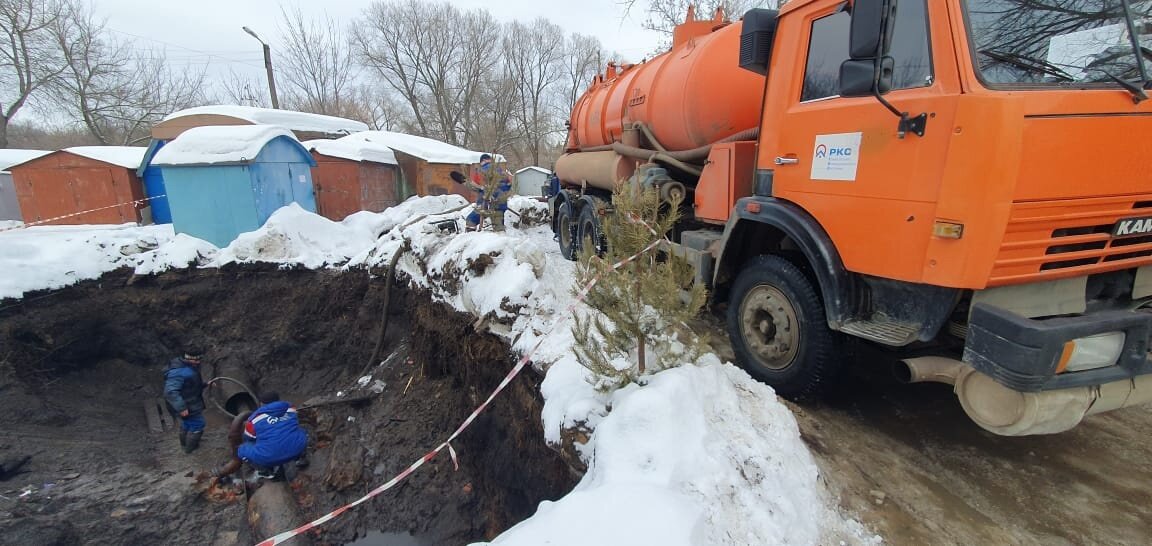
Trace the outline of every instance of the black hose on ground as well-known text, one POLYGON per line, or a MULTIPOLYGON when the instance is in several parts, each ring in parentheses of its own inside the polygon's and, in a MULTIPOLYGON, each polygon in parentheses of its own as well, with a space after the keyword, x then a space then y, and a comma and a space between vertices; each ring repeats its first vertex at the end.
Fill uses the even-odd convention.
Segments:
POLYGON ((385 282, 384 295, 382 307, 382 316, 375 346, 367 363, 358 376, 364 376, 376 363, 383 346, 389 320, 389 312, 391 287, 394 281, 393 276, 398 262, 403 253, 409 250, 410 245, 406 240, 395 252, 390 260, 388 268, 385 276, 385 282))

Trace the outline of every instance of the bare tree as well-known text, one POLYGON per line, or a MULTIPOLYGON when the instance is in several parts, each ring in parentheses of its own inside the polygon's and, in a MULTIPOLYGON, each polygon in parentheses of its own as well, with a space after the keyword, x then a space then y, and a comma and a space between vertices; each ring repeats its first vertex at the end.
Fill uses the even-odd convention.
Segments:
POLYGON ((344 31, 336 21, 328 17, 308 21, 297 6, 293 11, 283 10, 280 31, 284 38, 281 50, 285 53, 277 58, 285 96, 285 103, 292 109, 327 115, 348 116, 350 112, 359 109, 352 102, 355 91, 357 69, 352 52, 347 41, 343 39, 344 31))
POLYGON ((0 148, 8 148, 8 126, 12 119, 40 89, 48 85, 66 68, 56 51, 52 30, 71 5, 69 0, 0 0, 0 81, 0 148))
POLYGON ((467 146, 472 136, 469 131, 478 106, 477 97, 483 84, 493 79, 493 69, 496 64, 495 47, 499 42, 499 26, 486 10, 463 12, 446 2, 424 3, 417 0, 393 0, 373 3, 365 12, 362 23, 353 30, 353 46, 359 59, 382 82, 396 91, 408 105, 420 134, 467 146))
POLYGON ((540 17, 528 25, 518 22, 509 23, 504 30, 504 61, 515 85, 516 108, 512 111, 532 165, 540 163, 541 152, 547 138, 558 131, 559 127, 548 104, 549 92, 560 86, 563 68, 564 52, 564 33, 561 27, 540 17))
POLYGON ((255 77, 230 69, 228 76, 223 78, 219 83, 223 96, 221 102, 225 102, 240 105, 266 108, 271 106, 265 87, 264 79, 255 77))
POLYGON ((563 60, 564 80, 566 87, 557 106, 566 114, 590 84, 592 80, 602 67, 605 61, 606 56, 598 39, 594 37, 573 33, 567 39, 564 46, 565 52, 563 60))
POLYGON ((86 5, 74 4, 52 25, 58 51, 65 63, 65 68, 51 83, 50 88, 60 105, 78 121, 102 144, 131 144, 147 139, 150 127, 172 111, 202 103, 204 72, 185 71, 176 73, 169 66, 162 50, 146 50, 142 53, 134 53, 129 43, 118 42, 107 35, 102 20, 98 20, 86 5))
POLYGON ((639 7, 648 15, 643 24, 644 28, 667 34, 664 49, 671 44, 671 37, 674 27, 685 21, 688 5, 694 5, 697 18, 711 18, 719 8, 728 20, 737 20, 749 10, 755 8, 774 8, 779 6, 780 0, 707 0, 696 2, 681 0, 646 0, 640 3, 636 0, 624 0, 624 4, 626 11, 639 7))

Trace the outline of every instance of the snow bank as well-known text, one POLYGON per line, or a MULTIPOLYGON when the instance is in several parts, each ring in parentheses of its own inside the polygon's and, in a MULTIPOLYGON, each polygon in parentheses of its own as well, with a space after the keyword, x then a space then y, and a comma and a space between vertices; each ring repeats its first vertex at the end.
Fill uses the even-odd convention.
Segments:
POLYGON ((147 270, 155 270, 161 263, 181 267, 187 265, 191 260, 179 263, 179 257, 166 251, 162 254, 151 254, 155 249, 172 241, 174 237, 171 225, 138 227, 133 223, 118 226, 90 225, 66 226, 39 226, 0 232, 0 298, 18 298, 31 291, 64 287, 83 280, 94 279, 107 272, 123 267, 138 267, 143 259, 152 264, 147 270))
MULTIPOLYGON (((346 142, 363 141, 383 145, 393 150, 417 157, 431 163, 456 164, 473 164, 478 163, 483 152, 472 151, 440 141, 423 137, 387 131, 362 131, 336 140, 346 142)), ((504 161, 503 156, 495 155, 497 161, 504 161)))
POLYGON ((631 385, 613 394, 608 401, 611 411, 597 424, 588 453, 589 470, 573 492, 556 502, 542 502, 536 515, 493 540, 492 545, 659 544, 663 546, 719 544, 825 544, 825 530, 839 525, 838 517, 827 506, 820 493, 817 467, 800 438, 795 420, 770 389, 733 366, 721 364, 714 355, 706 355, 698 365, 686 365, 655 374, 646 386, 631 385))
POLYGON ((177 111, 166 116, 162 121, 167 121, 181 117, 196 115, 216 115, 227 116, 247 121, 254 124, 275 125, 294 131, 307 132, 316 132, 334 134, 344 133, 346 134, 369 130, 368 126, 361 122, 337 117, 293 111, 233 105, 208 105, 177 111))
POLYGON ((212 265, 220 265, 230 262, 266 262, 286 264, 296 264, 309 268, 317 268, 345 263, 352 256, 371 246, 375 240, 373 232, 365 226, 356 222, 346 224, 335 222, 305 210, 294 202, 273 213, 263 227, 251 232, 242 233, 230 244, 220 251, 212 265))
POLYGON ((143 147, 113 146, 77 146, 63 149, 65 151, 77 155, 123 167, 135 169, 141 166, 147 148, 143 147))
POLYGON ((332 140, 319 139, 306 141, 302 143, 308 150, 331 157, 347 159, 355 161, 365 161, 395 165, 397 161, 393 150, 384 145, 366 141, 350 140, 346 141, 342 139, 332 140))
POLYGON ((191 128, 158 151, 152 161, 152 165, 200 165, 244 163, 254 160, 268 142, 282 136, 296 141, 295 136, 285 128, 268 125, 251 125, 247 126, 212 126, 191 128))

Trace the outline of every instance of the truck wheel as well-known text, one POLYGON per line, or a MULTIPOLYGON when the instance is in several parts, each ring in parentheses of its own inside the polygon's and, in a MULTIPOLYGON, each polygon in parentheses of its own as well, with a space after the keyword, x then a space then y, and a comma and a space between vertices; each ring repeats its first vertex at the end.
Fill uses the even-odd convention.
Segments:
POLYGON ((570 202, 563 202, 557 212, 556 223, 557 239, 562 255, 569 260, 576 260, 576 255, 575 233, 576 220, 573 216, 573 209, 570 202))
POLYGON ((602 250, 601 246, 602 234, 599 219, 596 214, 594 206, 589 205, 584 207, 580 214, 579 227, 580 247, 581 251, 586 251, 590 250, 597 255, 602 255, 602 250))
POLYGON ((779 256, 766 255, 753 258, 745 267, 733 284, 727 315, 728 330, 738 364, 755 377, 771 386, 782 396, 794 399, 809 399, 824 393, 839 367, 839 335, 828 328, 822 301, 809 280, 799 268, 779 256))

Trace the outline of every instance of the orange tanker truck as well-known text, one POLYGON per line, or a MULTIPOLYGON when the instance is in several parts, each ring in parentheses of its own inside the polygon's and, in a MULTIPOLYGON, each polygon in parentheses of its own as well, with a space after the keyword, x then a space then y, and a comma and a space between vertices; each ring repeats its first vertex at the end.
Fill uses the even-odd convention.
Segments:
POLYGON ((684 218, 670 236, 675 252, 688 258, 726 316, 737 363, 787 397, 818 395, 842 369, 842 346, 850 337, 885 346, 899 357, 905 380, 951 383, 967 415, 988 431, 1004 435, 1055 433, 1072 428, 1088 415, 1152 401, 1152 366, 1148 359, 1152 298, 1152 101, 1147 101, 1152 61, 1152 1, 1074 2, 1056 0, 790 0, 778 10, 751 10, 738 22, 689 18, 675 30, 671 50, 641 64, 610 64, 574 106, 565 153, 555 164, 552 225, 566 258, 603 243, 601 216, 610 214, 612 191, 620 182, 658 189, 667 203, 680 203, 684 218))

